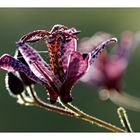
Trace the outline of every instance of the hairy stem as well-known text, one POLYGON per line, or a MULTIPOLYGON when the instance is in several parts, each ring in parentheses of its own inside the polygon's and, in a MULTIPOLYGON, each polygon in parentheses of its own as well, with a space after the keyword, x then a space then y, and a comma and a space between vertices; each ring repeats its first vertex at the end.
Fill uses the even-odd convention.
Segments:
POLYGON ((126 132, 124 130, 113 125, 97 118, 91 116, 78 109, 78 108, 69 103, 65 104, 67 103, 65 103, 61 100, 58 101, 63 105, 61 106, 63 106, 68 109, 72 111, 77 114, 78 118, 80 118, 93 124, 95 124, 99 126, 114 132, 126 132))
POLYGON ((99 126, 114 132, 125 132, 124 130, 113 125, 97 118, 91 116, 83 112, 71 104, 69 103, 67 104, 63 103, 60 99, 59 102, 64 107, 66 108, 64 109, 53 105, 47 104, 48 103, 41 101, 43 100, 40 100, 35 91, 33 86, 29 86, 27 89, 28 92, 31 97, 32 97, 33 101, 34 102, 30 102, 26 100, 26 99, 22 97, 25 102, 31 104, 35 105, 44 109, 45 109, 56 112, 60 114, 66 115, 82 119, 89 122, 93 124, 95 124, 99 126))
POLYGON ((131 127, 130 123, 127 116, 125 109, 121 107, 119 107, 117 111, 118 114, 122 125, 126 130, 128 132, 133 132, 132 128, 131 127))
POLYGON ((30 104, 35 105, 44 109, 56 112, 60 114, 71 116, 75 116, 75 113, 72 112, 56 106, 54 105, 52 105, 42 101, 43 100, 40 100, 35 91, 33 86, 29 86, 27 89, 28 93, 29 93, 33 100, 33 102, 31 102, 27 100, 22 95, 22 98, 25 103, 29 103, 30 104))

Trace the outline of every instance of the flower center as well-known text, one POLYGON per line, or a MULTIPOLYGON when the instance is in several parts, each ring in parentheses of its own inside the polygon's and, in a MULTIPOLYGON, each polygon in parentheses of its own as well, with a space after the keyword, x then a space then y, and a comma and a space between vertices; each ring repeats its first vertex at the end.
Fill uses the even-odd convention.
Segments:
POLYGON ((51 70, 54 74, 55 75, 61 80, 62 80, 64 72, 62 64, 61 53, 61 48, 63 44, 63 42, 64 40, 62 35, 58 34, 59 35, 55 36, 55 40, 54 38, 49 38, 48 41, 48 49, 50 57, 50 64, 51 70))

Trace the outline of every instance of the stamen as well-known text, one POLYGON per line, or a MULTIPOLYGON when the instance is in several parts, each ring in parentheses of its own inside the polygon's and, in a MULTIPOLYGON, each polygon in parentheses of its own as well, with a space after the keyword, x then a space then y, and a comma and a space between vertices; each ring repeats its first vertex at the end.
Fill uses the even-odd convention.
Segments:
POLYGON ((48 50, 50 57, 50 64, 51 70, 54 74, 54 75, 58 76, 58 77, 61 81, 64 73, 64 72, 62 64, 61 53, 60 51, 62 50, 60 49, 62 46, 62 41, 58 41, 59 38, 57 36, 57 39, 53 42, 48 44, 48 50))

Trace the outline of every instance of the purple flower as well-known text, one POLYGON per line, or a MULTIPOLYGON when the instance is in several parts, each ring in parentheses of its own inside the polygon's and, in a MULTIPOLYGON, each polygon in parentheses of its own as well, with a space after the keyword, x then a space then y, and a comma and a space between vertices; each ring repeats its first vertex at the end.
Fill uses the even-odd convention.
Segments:
MULTIPOLYGON (((128 65, 129 59, 134 49, 137 44, 136 38, 132 32, 123 32, 121 35, 119 43, 119 47, 115 50, 113 54, 109 56, 107 56, 107 52, 102 53, 96 61, 91 66, 89 70, 81 79, 82 82, 88 83, 92 85, 96 85, 102 88, 108 89, 109 90, 113 90, 122 91, 123 86, 122 79, 128 65)), ((81 42, 78 47, 79 50, 82 51, 87 51, 90 49, 96 48, 97 44, 107 39, 110 35, 106 33, 99 33, 97 34, 96 34, 92 37, 82 41, 81 42), (88 48, 88 50, 85 49, 88 48)))
POLYGON ((70 29, 65 26, 61 25, 55 25, 50 32, 43 30, 39 30, 32 32, 29 33, 25 35, 16 43, 18 51, 20 52, 23 57, 23 58, 27 64, 23 63, 22 61, 17 59, 13 57, 8 54, 5 54, 0 57, 0 68, 11 72, 15 72, 16 71, 24 73, 28 78, 44 86, 48 92, 50 99, 50 103, 55 103, 58 97, 60 97, 62 101, 66 103, 72 101, 71 92, 72 86, 88 71, 89 67, 94 61, 97 56, 108 44, 113 43, 117 41, 116 38, 110 38, 98 44, 97 48, 86 53, 77 51, 77 38, 76 36, 79 32, 74 28, 70 28, 70 29), (29 44, 37 42, 37 41, 41 40, 47 45, 50 59, 50 65, 45 62, 38 52, 29 45, 29 44))

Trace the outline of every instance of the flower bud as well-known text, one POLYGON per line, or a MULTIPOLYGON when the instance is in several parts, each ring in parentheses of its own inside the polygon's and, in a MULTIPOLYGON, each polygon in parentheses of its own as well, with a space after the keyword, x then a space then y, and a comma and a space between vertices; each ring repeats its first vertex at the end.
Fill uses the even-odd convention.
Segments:
POLYGON ((10 95, 15 96, 19 95, 20 94, 24 91, 24 85, 22 81, 13 73, 12 72, 8 72, 6 75, 5 82, 7 91, 8 90, 10 94, 10 95))

